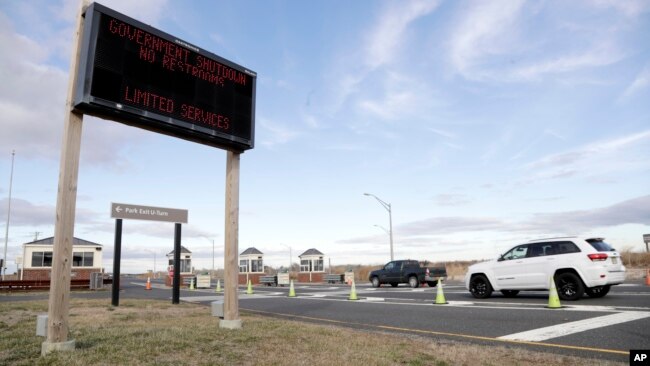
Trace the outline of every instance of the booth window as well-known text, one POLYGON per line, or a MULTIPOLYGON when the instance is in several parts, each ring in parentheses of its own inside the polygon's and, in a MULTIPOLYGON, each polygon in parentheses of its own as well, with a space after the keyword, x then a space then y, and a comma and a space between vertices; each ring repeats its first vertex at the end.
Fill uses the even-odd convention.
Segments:
POLYGON ((32 255, 32 267, 51 267, 52 265, 52 252, 33 252, 32 255))
POLYGON ((261 259, 257 259, 259 260, 251 260, 251 272, 254 273, 263 272, 263 260, 261 259))
POLYGON ((317 260, 312 261, 314 262, 314 266, 313 271, 316 272, 320 272, 324 271, 324 268, 323 259, 321 258, 317 260))
POLYGON ((92 267, 94 263, 94 257, 93 252, 73 252, 73 264, 72 262, 73 267, 92 267))
POLYGON ((248 271, 248 267, 247 265, 248 261, 246 260, 240 260, 239 267, 239 272, 243 273, 247 273, 248 271))
POLYGON ((301 264, 300 269, 301 272, 309 272, 310 270, 310 260, 301 260, 301 264))
POLYGON ((181 259, 180 262, 181 273, 191 272, 191 259, 181 259))

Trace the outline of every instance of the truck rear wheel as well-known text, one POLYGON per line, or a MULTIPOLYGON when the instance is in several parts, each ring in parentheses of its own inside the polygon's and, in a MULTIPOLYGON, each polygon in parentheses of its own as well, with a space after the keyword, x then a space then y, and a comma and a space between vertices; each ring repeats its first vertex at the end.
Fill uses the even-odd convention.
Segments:
POLYGON ((416 276, 412 276, 410 277, 409 278, 408 283, 411 288, 415 288, 419 287, 419 282, 417 277, 416 276))

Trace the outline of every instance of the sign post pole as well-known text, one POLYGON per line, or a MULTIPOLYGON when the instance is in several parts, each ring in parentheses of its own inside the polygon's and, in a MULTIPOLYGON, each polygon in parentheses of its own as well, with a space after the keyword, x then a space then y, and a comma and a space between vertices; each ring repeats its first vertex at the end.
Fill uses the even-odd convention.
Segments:
POLYGON ((238 229, 239 207, 239 182, 240 160, 240 153, 227 151, 226 180, 225 215, 224 276, 224 319, 219 322, 220 328, 235 329, 240 329, 242 326, 239 316, 237 287, 238 289, 238 265, 237 261, 238 251, 238 229))
POLYGON ((112 306, 119 306, 120 275, 121 275, 120 265, 121 259, 121 252, 122 230, 122 219, 116 219, 115 234, 114 244, 113 267, 112 297, 112 306))
POLYGON ((179 304, 180 300, 180 276, 181 268, 180 264, 181 246, 181 223, 175 223, 174 238, 174 254, 173 265, 174 267, 172 289, 172 304, 179 304))
POLYGON ((72 253, 79 162, 83 115, 73 111, 73 105, 79 56, 81 48, 81 34, 84 22, 82 14, 88 4, 87 0, 81 0, 79 11, 77 15, 77 26, 73 43, 73 54, 71 62, 67 99, 65 107, 64 131, 60 164, 54 235, 50 294, 49 294, 47 340, 42 343, 41 354, 45 355, 53 351, 73 351, 75 347, 75 340, 68 340, 68 327, 72 253))

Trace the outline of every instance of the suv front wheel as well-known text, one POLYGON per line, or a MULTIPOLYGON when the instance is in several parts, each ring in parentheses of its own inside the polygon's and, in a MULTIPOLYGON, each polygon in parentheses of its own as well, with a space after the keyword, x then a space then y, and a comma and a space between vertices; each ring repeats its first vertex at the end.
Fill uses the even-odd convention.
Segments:
POLYGON ((477 275, 472 277, 469 285, 469 289, 472 295, 476 298, 482 299, 489 298, 493 291, 488 279, 483 275, 477 275))
POLYGON ((560 299, 570 301, 575 301, 579 299, 583 296, 584 292, 584 287, 580 278, 576 274, 568 272, 566 272, 555 276, 555 279, 558 295, 560 299))

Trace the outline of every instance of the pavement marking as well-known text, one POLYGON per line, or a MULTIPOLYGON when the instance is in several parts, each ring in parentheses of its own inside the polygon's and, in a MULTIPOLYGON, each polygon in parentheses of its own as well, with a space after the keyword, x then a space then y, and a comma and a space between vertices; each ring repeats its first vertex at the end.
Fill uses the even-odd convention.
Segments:
POLYGON ((240 309, 248 312, 269 315, 280 316, 292 319, 301 319, 320 322, 324 323, 337 324, 345 326, 360 326, 370 328, 374 328, 382 330, 387 330, 419 334, 451 337, 456 338, 477 340, 516 344, 520 344, 552 348, 578 350, 599 353, 607 353, 623 355, 629 355, 629 350, 619 350, 590 347, 576 346, 548 343, 513 340, 496 338, 492 337, 471 335, 459 333, 442 332, 418 329, 396 327, 383 325, 364 323, 360 323, 323 318, 304 316, 292 314, 280 313, 264 311, 252 309, 240 309))
POLYGON ((182 301, 187 302, 196 302, 211 301, 215 301, 221 299, 223 299, 223 296, 192 296, 190 297, 182 297, 178 298, 182 301))
POLYGON ((650 317, 650 312, 623 312, 566 323, 556 325, 508 335, 499 337, 497 339, 520 341, 537 342, 594 329, 650 317))
POLYGON ((384 298, 376 297, 368 297, 364 299, 362 299, 362 301, 369 302, 382 302, 386 300, 384 298))

